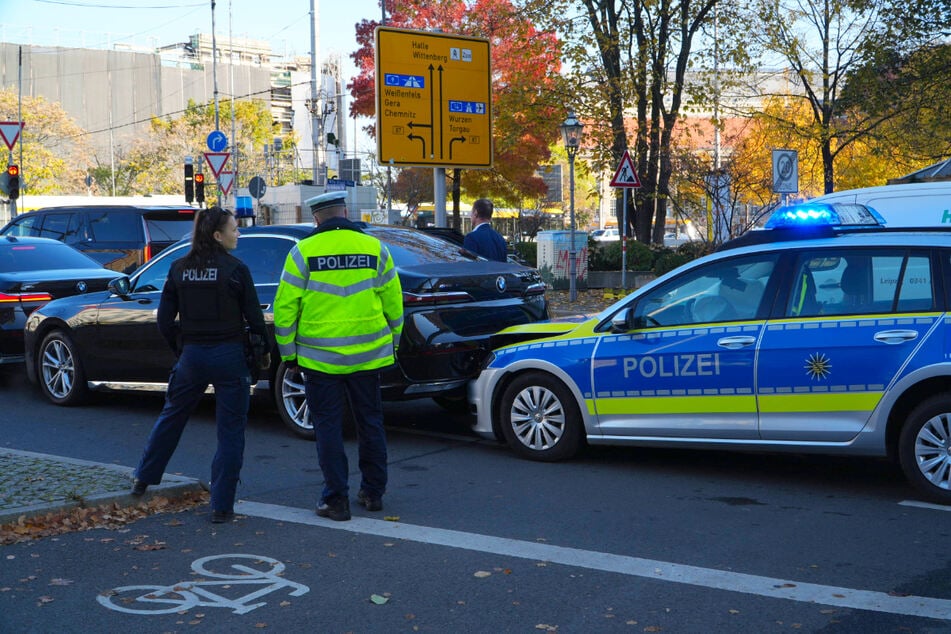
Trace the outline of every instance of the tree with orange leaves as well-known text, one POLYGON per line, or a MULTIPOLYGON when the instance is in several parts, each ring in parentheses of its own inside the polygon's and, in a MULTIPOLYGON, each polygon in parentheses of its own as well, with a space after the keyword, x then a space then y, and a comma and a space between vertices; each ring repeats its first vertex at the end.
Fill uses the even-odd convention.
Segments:
MULTIPOLYGON (((453 192, 453 227, 460 228, 459 201, 463 189, 472 196, 496 198, 499 205, 519 206, 522 200, 542 198, 546 190, 543 181, 535 175, 536 168, 550 159, 550 146, 558 137, 557 123, 564 112, 557 93, 560 79, 559 43, 554 33, 540 31, 528 20, 523 17, 509 0, 452 0, 436 3, 425 0, 395 0, 386 4, 389 14, 386 26, 443 32, 485 38, 490 41, 493 91, 492 100, 494 167, 486 170, 466 170, 464 184, 460 168, 453 170, 450 184, 453 192)), ((347 85, 352 94, 351 115, 373 117, 375 112, 374 30, 379 22, 365 20, 357 25, 357 40, 360 48, 351 55, 359 70, 358 75, 347 85)))

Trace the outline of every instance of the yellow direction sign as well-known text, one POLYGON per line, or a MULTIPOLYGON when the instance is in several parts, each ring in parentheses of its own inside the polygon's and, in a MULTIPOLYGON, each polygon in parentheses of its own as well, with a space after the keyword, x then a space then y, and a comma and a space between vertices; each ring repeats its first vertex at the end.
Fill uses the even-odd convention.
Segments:
POLYGON ((454 167, 492 167, 491 76, 490 46, 486 39, 377 26, 375 33, 376 47, 376 67, 377 159, 382 164, 454 167))

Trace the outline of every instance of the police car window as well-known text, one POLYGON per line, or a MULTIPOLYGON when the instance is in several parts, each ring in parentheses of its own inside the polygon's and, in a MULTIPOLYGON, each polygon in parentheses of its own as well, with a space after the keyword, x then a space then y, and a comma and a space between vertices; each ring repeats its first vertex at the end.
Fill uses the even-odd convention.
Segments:
POLYGON ((773 254, 759 254, 710 263, 655 289, 638 300, 635 312, 635 324, 647 326, 673 326, 728 321, 757 319, 762 314, 761 307, 769 278, 775 267, 777 256, 773 254))
POLYGON ((853 250, 824 250, 821 255, 805 254, 800 257, 794 270, 793 287, 786 314, 793 317, 885 313, 896 311, 932 310, 934 298, 930 260, 926 254, 908 254, 905 249, 883 250, 853 250))

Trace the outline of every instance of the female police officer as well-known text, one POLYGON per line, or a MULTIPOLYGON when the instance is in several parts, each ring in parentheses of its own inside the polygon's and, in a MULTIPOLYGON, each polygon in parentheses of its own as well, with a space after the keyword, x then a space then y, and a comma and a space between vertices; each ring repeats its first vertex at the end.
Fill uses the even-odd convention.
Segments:
POLYGON ((244 433, 250 394, 250 374, 244 351, 246 323, 252 333, 267 337, 263 315, 249 269, 229 252, 236 248, 239 234, 235 218, 230 212, 215 206, 200 212, 196 218, 190 251, 185 257, 174 262, 163 290, 157 316, 159 330, 179 357, 170 375, 165 404, 150 434, 133 482, 132 495, 143 495, 148 485, 158 484, 177 445, 189 417, 211 382, 215 389, 218 449, 212 463, 211 486, 212 522, 221 523, 232 519, 235 494, 243 459, 244 433))

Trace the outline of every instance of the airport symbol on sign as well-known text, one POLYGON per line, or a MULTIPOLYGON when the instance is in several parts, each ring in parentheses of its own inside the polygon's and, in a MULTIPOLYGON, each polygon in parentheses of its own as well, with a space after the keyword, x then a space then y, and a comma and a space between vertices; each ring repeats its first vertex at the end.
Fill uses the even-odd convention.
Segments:
POLYGON ((421 76, 396 74, 388 73, 390 74, 385 74, 385 85, 390 86, 423 89, 425 86, 425 79, 421 76))
POLYGON ((632 160, 627 150, 626 150, 610 184, 611 187, 628 188, 640 188, 641 185, 632 160))

